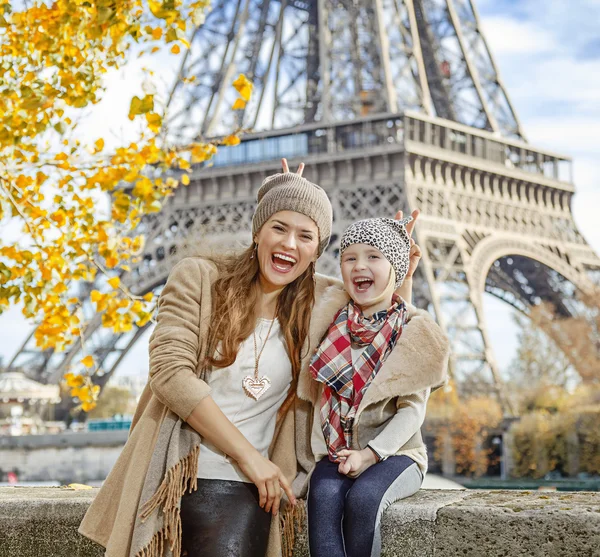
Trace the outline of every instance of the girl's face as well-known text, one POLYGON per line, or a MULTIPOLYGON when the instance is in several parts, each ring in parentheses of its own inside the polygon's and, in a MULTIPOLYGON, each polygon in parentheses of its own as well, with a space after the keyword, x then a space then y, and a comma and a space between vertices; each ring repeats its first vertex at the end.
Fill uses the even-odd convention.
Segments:
POLYGON ((319 237, 317 225, 312 219, 300 213, 292 211, 280 211, 272 216, 262 227, 254 239, 257 246, 257 255, 260 271, 260 280, 264 291, 268 292, 281 289, 292 282, 306 271, 311 262, 316 261, 319 243, 319 237))
POLYGON ((395 284, 395 273, 390 263, 378 249, 366 244, 353 244, 343 252, 341 260, 341 268, 344 285, 347 292, 354 301, 361 309, 365 315, 370 315, 380 310, 390 308, 395 284))

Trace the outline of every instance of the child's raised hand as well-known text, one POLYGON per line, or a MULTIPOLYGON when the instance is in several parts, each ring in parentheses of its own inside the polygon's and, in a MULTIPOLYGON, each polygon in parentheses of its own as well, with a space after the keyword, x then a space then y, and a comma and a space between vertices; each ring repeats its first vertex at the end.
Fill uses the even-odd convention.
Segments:
MULTIPOLYGON (((409 266, 405 279, 406 280, 411 279, 419 264, 422 254, 421 249, 412 237, 413 230, 420 213, 420 209, 414 209, 411 214, 413 220, 406 225, 406 230, 410 237, 410 243, 409 266)), ((401 220, 403 217, 403 211, 398 211, 395 216, 395 220, 401 220)))
MULTIPOLYGON (((412 236, 413 230, 416 224, 416 222, 420 214, 420 209, 414 209, 411 214, 413 220, 406 225, 406 230, 409 236, 412 236)), ((401 210, 396 213, 394 220, 403 220, 403 211, 401 210)))
MULTIPOLYGON (((282 169, 283 173, 287 173, 290 172, 288 163, 286 158, 282 158, 281 160, 282 164, 282 169)), ((300 164, 296 172, 299 176, 302 176, 305 167, 305 163, 300 163, 300 164)))
POLYGON ((338 472, 352 478, 356 478, 371 466, 377 462, 377 458, 373 452, 368 448, 361 450, 341 450, 337 452, 338 457, 343 459, 338 468, 338 472))

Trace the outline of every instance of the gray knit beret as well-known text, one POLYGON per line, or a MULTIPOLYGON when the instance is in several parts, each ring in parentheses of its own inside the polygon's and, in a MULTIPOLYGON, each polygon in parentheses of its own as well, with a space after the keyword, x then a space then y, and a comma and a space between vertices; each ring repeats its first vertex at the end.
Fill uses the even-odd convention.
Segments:
POLYGON ((295 173, 288 172, 273 175, 265 178, 258 192, 257 199, 258 203, 252 220, 252 235, 256 235, 266 221, 279 211, 294 211, 306 215, 316 223, 319 233, 319 244, 318 255, 321 255, 329 243, 331 234, 333 213, 330 201, 325 191, 317 185, 312 183, 295 173))
POLYGON ((412 221, 410 216, 400 220, 396 220, 389 218, 377 218, 367 219, 355 222, 346 228, 341 238, 340 257, 349 246, 356 244, 366 244, 378 249, 390 263, 395 271, 396 281, 396 288, 401 285, 408 271, 410 259, 410 237, 406 229, 405 225, 412 221))

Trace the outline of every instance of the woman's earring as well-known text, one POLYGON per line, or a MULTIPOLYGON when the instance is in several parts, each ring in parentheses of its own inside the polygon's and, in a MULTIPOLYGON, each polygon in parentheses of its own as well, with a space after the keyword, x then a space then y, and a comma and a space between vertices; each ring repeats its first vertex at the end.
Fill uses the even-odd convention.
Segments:
POLYGON ((254 244, 254 248, 252 253, 250 259, 254 259, 257 253, 258 246, 255 242, 254 244))

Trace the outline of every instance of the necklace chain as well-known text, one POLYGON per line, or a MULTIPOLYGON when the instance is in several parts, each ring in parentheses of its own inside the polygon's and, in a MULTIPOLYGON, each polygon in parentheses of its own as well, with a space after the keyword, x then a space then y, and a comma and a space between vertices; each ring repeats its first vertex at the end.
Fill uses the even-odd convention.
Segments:
POLYGON ((259 362, 268 340, 274 323, 276 318, 271 321, 267 334, 266 338, 262 346, 260 351, 257 356, 258 347, 257 349, 256 330, 255 328, 253 332, 254 348, 255 367, 254 374, 256 381, 258 378, 259 362))

